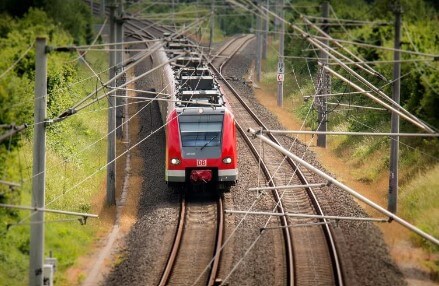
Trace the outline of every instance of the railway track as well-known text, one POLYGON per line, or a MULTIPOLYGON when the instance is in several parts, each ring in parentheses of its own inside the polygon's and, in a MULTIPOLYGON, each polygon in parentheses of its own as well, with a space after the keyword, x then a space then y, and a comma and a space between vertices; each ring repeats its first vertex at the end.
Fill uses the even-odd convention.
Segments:
MULTIPOLYGON (((221 198, 214 203, 187 202, 187 198, 182 200, 180 219, 173 247, 159 285, 184 285, 191 284, 198 280, 197 285, 214 285, 219 264, 222 234, 223 216, 221 198), (204 271, 208 264, 210 271, 204 271)), ((342 277, 335 246, 330 227, 315 219, 301 220, 300 225, 308 225, 304 227, 291 228, 298 223, 283 215, 280 219, 285 242, 286 256, 286 285, 342 285, 342 277), (317 226, 309 226, 313 224, 320 224, 317 226)), ((290 178, 296 177, 292 183, 307 184, 305 175, 299 171, 291 160, 285 160, 289 164, 284 164, 279 167, 278 163, 284 161, 283 156, 276 151, 266 148, 264 154, 260 154, 246 135, 244 128, 257 126, 266 129, 262 123, 243 100, 221 74, 222 70, 233 56, 244 46, 253 39, 253 35, 245 35, 231 41, 217 54, 217 57, 211 62, 211 66, 220 81, 234 112, 238 129, 256 157, 263 157, 261 164, 265 174, 271 186, 291 183, 290 178)), ((276 210, 280 213, 323 214, 311 188, 305 188, 295 193, 272 191, 276 202, 276 210)), ((154 32, 150 31, 155 25, 136 20, 129 20, 125 26, 129 33, 143 39, 149 39, 161 37, 165 31, 155 28, 154 32)))
POLYGON ((161 278, 159 285, 216 285, 220 258, 220 253, 224 232, 224 222, 222 198, 214 192, 214 197, 209 191, 208 193, 196 193, 188 195, 182 195, 178 225, 171 252, 161 278))
POLYGON ((125 23, 124 27, 129 31, 130 35, 139 39, 143 38, 144 39, 153 39, 162 38, 164 33, 169 32, 173 32, 173 30, 168 29, 159 27, 156 23, 146 20, 140 20, 132 17, 128 17, 125 23))
POLYGON ((231 39, 216 52, 215 56, 212 57, 211 64, 216 67, 217 67, 220 73, 222 72, 222 69, 229 61, 240 49, 251 41, 255 36, 251 34, 246 35, 242 35, 231 39))
MULTIPOLYGON (((286 254, 286 273, 287 285, 343 285, 343 278, 341 266, 331 228, 325 219, 301 219, 300 221, 281 216, 281 224, 284 234, 286 254)), ((292 160, 286 159, 276 150, 268 146, 264 146, 264 151, 259 151, 248 137, 245 129, 249 127, 267 129, 249 107, 245 99, 241 98, 223 76, 219 69, 226 65, 217 61, 216 66, 211 63, 211 67, 215 72, 217 77, 220 82, 234 113, 238 129, 252 151, 256 158, 262 158, 261 167, 270 185, 274 187, 280 185, 297 184, 308 185, 309 172, 298 169, 292 160)), ((312 188, 305 187, 291 191, 272 190, 272 194, 276 202, 276 209, 280 214, 284 212, 317 215, 324 215, 312 188)), ((225 57, 217 57, 231 59, 241 48, 237 48, 232 54, 225 57)), ((280 144, 275 136, 270 136, 272 140, 280 144)), ((241 41, 242 37, 236 40, 241 41)))
MULTIPOLYGON (((224 234, 224 218, 222 198, 215 191, 196 194, 182 195, 180 207, 179 221, 170 253, 163 271, 158 285, 216 285, 221 255, 220 251, 224 234)), ((163 34, 172 30, 156 27, 155 23, 148 21, 131 19, 126 22, 125 28, 128 28, 129 35, 142 40, 146 38, 151 39, 163 37, 163 34)))

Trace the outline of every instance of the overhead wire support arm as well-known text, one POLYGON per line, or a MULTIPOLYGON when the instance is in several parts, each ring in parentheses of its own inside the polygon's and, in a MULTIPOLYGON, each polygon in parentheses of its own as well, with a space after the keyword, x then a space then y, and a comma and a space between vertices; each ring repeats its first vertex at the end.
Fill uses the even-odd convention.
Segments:
POLYGON ((350 23, 359 23, 363 24, 380 25, 392 25, 392 23, 390 22, 381 22, 367 21, 348 19, 344 19, 325 17, 321 17, 317 16, 307 15, 306 18, 315 19, 320 20, 325 19, 329 21, 345 22, 350 23))
MULTIPOLYGON (((344 58, 350 63, 367 72, 372 75, 376 76, 386 81, 388 80, 381 74, 368 65, 364 64, 365 67, 355 62, 349 58, 341 54, 340 55, 344 58)), ((330 40, 334 39, 328 34, 316 25, 307 19, 305 16, 301 15, 301 19, 306 23, 311 26, 315 29, 321 34, 329 40, 330 40)), ((356 60, 363 63, 363 59, 360 58, 348 49, 346 48, 338 42, 337 41, 333 41, 333 43, 351 56, 356 60)))
POLYGON ((313 36, 314 38, 319 39, 327 39, 332 42, 346 43, 358 46, 373 48, 389 51, 394 51, 396 50, 401 52, 401 53, 426 57, 432 58, 433 61, 437 61, 439 57, 439 55, 437 54, 431 54, 414 51, 410 50, 406 50, 398 49, 370 44, 340 39, 334 38, 329 38, 322 36, 313 36))
POLYGON ((0 184, 8 186, 13 189, 17 187, 21 187, 21 184, 13 182, 6 181, 2 180, 0 180, 0 184))
MULTIPOLYGON (((110 82, 118 79, 123 76, 123 73, 119 73, 110 79, 94 91, 92 92, 75 104, 68 110, 64 112, 56 118, 55 117, 54 122, 58 122, 61 117, 66 117, 61 115, 67 115, 67 117, 75 113, 70 114, 69 110, 79 111, 84 108, 90 105, 90 103, 83 104, 98 92, 105 88, 109 86, 110 82)), ((135 58, 126 60, 122 64, 126 70, 132 68, 138 64, 144 59, 148 57, 152 54, 158 50, 163 47, 163 43, 157 42, 148 50, 144 53, 139 56, 135 56, 135 58)), ((186 28, 179 31, 174 34, 174 36, 178 36, 183 34, 194 26, 206 20, 204 16, 194 23, 190 25, 186 26, 186 28)), ((147 74, 148 72, 138 77, 132 80, 136 80, 141 77, 147 74)), ((175 58, 170 60, 169 63, 179 57, 178 56, 175 58)), ((108 95, 105 95, 98 98, 99 100, 108 95)), ((120 86, 121 87, 125 86, 129 83, 126 83, 120 86)), ((92 101, 93 104, 96 101, 92 101)))
POLYGON ((347 107, 354 108, 365 109, 374 110, 383 111, 387 111, 387 109, 378 107, 366 106, 356 105, 352 104, 348 104, 337 102, 326 102, 327 105, 331 105, 347 107))
POLYGON ((78 50, 79 49, 75 46, 65 46, 55 47, 47 46, 46 49, 46 53, 55 52, 74 52, 78 50))
MULTIPOLYGON (((100 91, 104 88, 108 87, 111 81, 116 80, 124 74, 118 74, 110 79, 102 85, 75 104, 70 108, 59 115, 54 120, 55 123, 66 118, 74 114, 78 111, 84 108, 83 104, 90 98, 100 91)), ((145 58, 149 56, 163 46, 161 45, 163 44, 157 43, 150 50, 143 54, 138 58, 130 60, 124 62, 125 69, 128 69, 132 68, 142 61, 145 58)), ((106 96, 105 95, 98 98, 99 100, 106 96)), ((90 104, 85 104, 86 107, 90 104)))
POLYGON ((298 156, 292 153, 281 146, 278 145, 262 134, 260 130, 255 130, 249 127, 248 132, 254 136, 260 139, 265 143, 271 146, 285 155, 289 157, 305 168, 317 175, 330 182, 341 189, 345 191, 357 199, 365 203, 388 217, 392 220, 400 224, 406 228, 416 233, 427 240, 436 245, 439 245, 439 239, 436 238, 391 212, 352 189, 346 185, 340 182, 324 172, 307 162, 298 156))
POLYGON ((208 103, 204 102, 195 100, 191 101, 179 100, 174 100, 166 98, 161 98, 137 97, 123 96, 113 95, 109 95, 115 97, 131 99, 136 100, 155 101, 161 101, 172 102, 183 103, 199 105, 210 107, 222 107, 223 105, 224 104, 220 104, 208 103))
POLYGON ((383 223, 389 222, 389 219, 385 218, 358 217, 350 216, 352 217, 342 216, 321 215, 305 214, 285 212, 283 213, 276 212, 276 213, 272 212, 254 211, 229 210, 225 210, 225 213, 234 214, 252 215, 275 216, 285 216, 294 218, 298 219, 302 218, 307 219, 305 218, 326 219, 339 221, 342 220, 354 221, 377 222, 385 222, 383 223))
MULTIPOLYGON (((372 91, 377 93, 385 99, 393 104, 397 104, 393 100, 379 89, 364 78, 341 61, 332 54, 330 53, 335 50, 330 47, 324 44, 315 37, 304 31, 300 28, 295 25, 290 23, 284 19, 269 11, 269 13, 273 15, 282 21, 283 21, 298 32, 302 34, 302 37, 326 54, 337 63, 356 78, 371 89, 372 91)), ((414 124, 430 133, 434 133, 437 132, 421 120, 415 116, 399 105, 398 107, 404 114, 406 118, 411 118, 410 122, 414 123, 414 124)), ((324 66, 325 70, 329 67, 324 66)), ((353 84, 350 80, 349 83, 353 84)))
POLYGON ((106 93, 98 97, 93 101, 87 103, 77 108, 78 112, 79 111, 100 100, 106 97, 111 96, 114 91, 121 88, 125 87, 131 83, 145 76, 150 73, 151 73, 165 65, 178 59, 178 58, 184 56, 182 55, 177 55, 177 56, 162 64, 153 68, 142 74, 136 77, 135 77, 116 88, 111 87, 109 92, 106 93))
POLYGON ((54 213, 59 214, 76 216, 85 217, 98 218, 99 216, 95 214, 82 213, 78 212, 59 210, 42 208, 38 207, 26 206, 17 205, 5 204, 0 203, 0 207, 14 209, 26 210, 33 211, 38 211, 50 213, 54 213))
POLYGON ((435 134, 429 133, 389 133, 367 132, 355 132, 333 131, 324 132, 318 131, 296 130, 262 130, 261 133, 264 134, 306 134, 312 135, 315 134, 321 134, 323 133, 329 135, 343 135, 366 136, 390 136, 411 137, 439 137, 439 133, 433 133, 435 134))
POLYGON ((326 183, 317 183, 315 184, 297 185, 287 185, 283 186, 265 187, 258 187, 248 188, 248 191, 256 191, 275 190, 294 189, 312 188, 317 187, 324 187, 329 185, 326 183))
POLYGON ((406 114, 401 112, 402 108, 398 109, 393 108, 392 106, 363 89, 359 86, 349 80, 341 75, 330 68, 324 65, 324 69, 328 71, 333 75, 350 85, 352 87, 356 89, 364 94, 373 100, 386 108, 391 111, 395 111, 397 113, 402 117, 413 124, 433 134, 438 132, 436 132, 429 127, 424 124, 419 123, 419 121, 415 120, 411 117, 410 117, 406 114))
POLYGON ((9 131, 4 134, 0 135, 0 143, 14 135, 22 131, 28 127, 28 124, 24 124, 19 126, 12 125, 12 130, 9 131))

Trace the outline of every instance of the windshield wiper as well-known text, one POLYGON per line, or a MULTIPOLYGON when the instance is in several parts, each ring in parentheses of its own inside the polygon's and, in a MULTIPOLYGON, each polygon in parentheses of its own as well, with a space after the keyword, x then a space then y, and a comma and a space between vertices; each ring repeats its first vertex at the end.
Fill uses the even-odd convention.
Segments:
POLYGON ((202 149, 204 148, 214 140, 218 135, 217 133, 216 135, 212 137, 209 141, 200 148, 200 150, 204 150, 202 149))

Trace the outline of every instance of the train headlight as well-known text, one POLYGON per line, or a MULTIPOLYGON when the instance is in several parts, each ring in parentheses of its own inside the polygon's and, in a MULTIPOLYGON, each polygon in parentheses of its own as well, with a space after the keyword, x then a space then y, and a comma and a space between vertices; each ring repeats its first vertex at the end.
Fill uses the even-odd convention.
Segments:
POLYGON ((232 158, 228 157, 227 157, 223 159, 223 162, 226 164, 231 164, 232 162, 232 158))
POLYGON ((180 160, 176 158, 172 158, 170 162, 172 163, 170 164, 176 165, 180 164, 180 160))

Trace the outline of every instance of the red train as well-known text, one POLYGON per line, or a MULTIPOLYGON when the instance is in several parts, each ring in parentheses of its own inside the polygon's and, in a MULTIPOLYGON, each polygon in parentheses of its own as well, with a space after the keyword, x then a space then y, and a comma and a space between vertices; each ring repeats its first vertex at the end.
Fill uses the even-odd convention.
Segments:
MULTIPOLYGON (((237 161, 236 132, 234 117, 224 100, 223 93, 216 80, 204 64, 200 57, 195 57, 192 52, 189 56, 183 56, 171 67, 165 68, 164 76, 168 78, 167 86, 163 86, 168 93, 169 101, 163 102, 161 107, 162 115, 166 114, 166 162, 165 179, 167 183, 176 184, 186 183, 191 184, 213 184, 221 189, 226 189, 237 181, 238 174, 237 161)), ((172 55, 167 57, 175 56, 179 50, 173 50, 172 55)))

